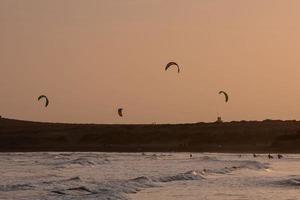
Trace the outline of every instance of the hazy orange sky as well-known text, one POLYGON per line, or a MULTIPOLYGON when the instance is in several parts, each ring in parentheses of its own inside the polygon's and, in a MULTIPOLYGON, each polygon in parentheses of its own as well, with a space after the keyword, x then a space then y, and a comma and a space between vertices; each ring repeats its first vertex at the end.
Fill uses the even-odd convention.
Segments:
POLYGON ((225 121, 238 120, 287 119, 300 119, 300 1, 294 0, 136 0, 0 0, 0 114, 5 117, 41 121, 94 123, 166 123, 214 121, 219 111, 225 121), (178 75, 175 68, 165 72, 163 67, 170 61, 175 61, 182 66, 182 72, 178 75), (37 98, 41 93, 50 97, 50 105, 46 110, 37 98), (230 95, 230 102, 226 105, 222 96, 218 95, 218 90, 226 90, 230 95), (117 107, 124 107, 124 118, 118 118, 117 107))

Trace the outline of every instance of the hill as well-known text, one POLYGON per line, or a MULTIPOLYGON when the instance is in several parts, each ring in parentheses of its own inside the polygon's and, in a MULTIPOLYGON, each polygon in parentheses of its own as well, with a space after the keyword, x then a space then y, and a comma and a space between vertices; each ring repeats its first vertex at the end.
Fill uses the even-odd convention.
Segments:
POLYGON ((263 121, 243 121, 237 122, 215 123, 178 124, 150 125, 113 125, 46 123, 15 120, 0 118, 0 152, 17 151, 97 151, 138 152, 142 152, 149 151, 153 152, 164 151, 184 152, 188 151, 193 152, 263 152, 267 153, 272 152, 300 153, 300 121, 294 121, 267 120, 263 121))

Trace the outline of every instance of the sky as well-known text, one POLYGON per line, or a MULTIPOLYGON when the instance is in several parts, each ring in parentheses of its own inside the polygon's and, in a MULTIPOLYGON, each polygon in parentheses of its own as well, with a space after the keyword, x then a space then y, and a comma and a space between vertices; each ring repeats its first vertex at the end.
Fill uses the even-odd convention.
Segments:
POLYGON ((226 121, 277 119, 289 120, 293 119, 300 120, 300 1, 295 0, 147 0, 0 0, 0 113, 3 117, 39 121, 81 123, 186 123, 215 121, 219 114, 226 121), (177 74, 176 67, 164 72, 165 65, 171 61, 176 61, 181 67, 181 73, 177 74), (50 100, 49 108, 43 108, 43 102, 38 102, 37 97, 42 94, 47 95, 50 100), (222 89, 230 95, 229 103, 225 104, 223 96, 217 93, 222 89), (118 107, 124 108, 124 118, 118 117, 117 112, 118 107))

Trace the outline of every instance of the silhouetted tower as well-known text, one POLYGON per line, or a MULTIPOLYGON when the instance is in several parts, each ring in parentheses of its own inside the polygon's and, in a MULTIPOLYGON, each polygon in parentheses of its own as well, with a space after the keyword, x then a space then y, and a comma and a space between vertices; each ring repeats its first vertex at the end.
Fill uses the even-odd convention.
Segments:
POLYGON ((222 123, 223 122, 221 117, 218 117, 216 122, 218 123, 222 123))

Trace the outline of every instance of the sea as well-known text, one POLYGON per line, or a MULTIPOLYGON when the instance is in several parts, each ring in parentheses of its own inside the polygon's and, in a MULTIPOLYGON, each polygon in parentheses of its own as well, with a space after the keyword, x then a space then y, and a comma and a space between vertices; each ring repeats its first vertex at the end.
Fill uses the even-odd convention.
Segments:
POLYGON ((300 154, 284 154, 281 160, 274 154, 274 159, 269 159, 267 154, 258 154, 256 158, 251 154, 192 153, 107 153, 85 152, 43 152, 39 153, 0 153, 0 200, 7 200, 97 200, 228 200, 300 200, 300 154))

